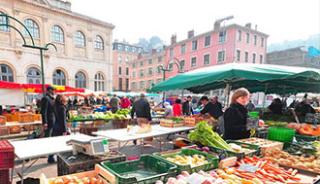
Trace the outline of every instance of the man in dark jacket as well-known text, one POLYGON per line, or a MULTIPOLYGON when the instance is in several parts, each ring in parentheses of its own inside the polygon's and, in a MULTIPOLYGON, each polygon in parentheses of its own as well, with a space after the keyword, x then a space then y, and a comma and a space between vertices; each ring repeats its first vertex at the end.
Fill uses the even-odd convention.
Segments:
POLYGON ((182 106, 183 114, 184 115, 185 115, 189 116, 193 114, 192 104, 191 103, 192 97, 190 96, 188 96, 186 100, 183 104, 182 106))
POLYGON ((211 102, 209 102, 209 98, 206 96, 202 96, 200 100, 201 102, 204 107, 200 112, 202 114, 208 114, 216 119, 217 119, 223 114, 222 109, 221 103, 220 106, 218 103, 214 104, 211 102))
MULTIPOLYGON (((52 134, 53 127, 55 122, 54 101, 54 89, 52 86, 48 86, 47 89, 46 95, 41 99, 41 111, 42 121, 45 132, 45 137, 50 137, 52 134)), ((54 161, 53 157, 49 155, 48 159, 48 163, 53 163, 54 161)))
POLYGON ((146 99, 144 94, 143 93, 140 95, 140 99, 136 100, 133 104, 131 112, 131 116, 133 119, 135 114, 136 116, 139 124, 151 121, 151 118, 150 105, 147 99, 146 99))

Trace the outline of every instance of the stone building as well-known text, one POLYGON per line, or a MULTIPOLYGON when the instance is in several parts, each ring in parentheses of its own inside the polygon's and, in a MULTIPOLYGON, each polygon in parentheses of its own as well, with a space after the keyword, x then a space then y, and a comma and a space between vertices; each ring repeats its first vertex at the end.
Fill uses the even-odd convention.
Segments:
POLYGON ((124 41, 125 42, 119 42, 117 39, 113 44, 113 52, 112 56, 113 60, 113 90, 116 91, 131 91, 131 88, 130 83, 132 79, 131 70, 132 72, 132 62, 137 59, 140 54, 142 54, 143 49, 141 47, 130 44, 124 41))
POLYGON ((307 67, 316 68, 320 68, 320 57, 314 58, 312 58, 308 56, 308 52, 302 47, 295 47, 297 48, 292 48, 284 50, 267 53, 266 63, 271 64, 279 65, 294 66, 307 67))
MULTIPOLYGON (((69 1, 57 0, 0 0, 0 12, 7 14, 16 18, 25 24, 31 33, 37 46, 43 46, 50 42, 57 46, 57 52, 51 48, 45 52, 44 65, 45 80, 47 84, 66 85, 79 88, 84 88, 96 91, 112 91, 112 47, 111 43, 112 39, 112 31, 115 25, 76 13, 71 11, 71 4, 69 1)), ((0 27, 0 80, 22 83, 41 83, 40 59, 38 50, 22 47, 22 40, 19 34, 11 28, 0 27)), ((6 22, 6 17, 1 17, 0 23, 6 22)), ((28 37, 26 42, 31 43, 28 37)), ((20 28, 16 23, 11 22, 20 28)), ((26 35, 26 31, 21 32, 26 35)))

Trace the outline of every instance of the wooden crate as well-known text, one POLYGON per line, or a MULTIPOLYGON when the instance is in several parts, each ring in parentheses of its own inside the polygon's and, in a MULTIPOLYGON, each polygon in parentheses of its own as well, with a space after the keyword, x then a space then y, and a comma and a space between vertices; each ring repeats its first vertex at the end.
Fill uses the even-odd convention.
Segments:
POLYGON ((9 133, 12 134, 17 134, 21 133, 21 126, 17 125, 15 126, 13 126, 9 127, 9 133))
POLYGON ((247 138, 249 139, 244 139, 238 140, 242 142, 251 144, 256 145, 260 147, 261 154, 264 155, 267 150, 273 149, 277 149, 282 150, 284 145, 282 142, 273 141, 265 139, 257 138, 247 138))
POLYGON ((9 135, 9 131, 8 127, 4 126, 0 126, 0 136, 2 136, 9 135))
POLYGON ((58 177, 48 178, 43 174, 41 174, 40 179, 40 184, 53 184, 55 180, 60 179, 65 179, 71 176, 72 177, 76 177, 80 179, 82 179, 86 177, 97 177, 101 179, 102 179, 103 184, 108 184, 108 182, 103 178, 108 175, 109 175, 109 172, 108 172, 103 168, 99 165, 97 163, 94 170, 90 171, 83 172, 69 175, 60 176, 58 177))
POLYGON ((180 127, 184 126, 184 122, 183 121, 179 122, 174 122, 173 120, 165 119, 160 119, 160 126, 172 128, 176 127, 180 127))
POLYGON ((184 124, 185 126, 189 126, 193 127, 194 126, 198 123, 195 118, 191 117, 185 117, 184 120, 184 124))

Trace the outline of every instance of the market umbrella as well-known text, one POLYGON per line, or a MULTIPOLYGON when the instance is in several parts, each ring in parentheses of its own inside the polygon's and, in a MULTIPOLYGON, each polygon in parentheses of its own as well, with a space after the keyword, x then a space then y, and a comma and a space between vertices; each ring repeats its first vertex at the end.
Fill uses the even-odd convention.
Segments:
POLYGON ((211 90, 224 88, 230 85, 232 90, 241 87, 246 87, 252 92, 281 93, 312 92, 320 92, 320 70, 309 68, 274 65, 262 64, 247 64, 231 63, 227 64, 197 69, 189 72, 180 74, 156 85, 150 91, 156 92, 181 89, 187 89, 192 92, 199 93, 211 90))

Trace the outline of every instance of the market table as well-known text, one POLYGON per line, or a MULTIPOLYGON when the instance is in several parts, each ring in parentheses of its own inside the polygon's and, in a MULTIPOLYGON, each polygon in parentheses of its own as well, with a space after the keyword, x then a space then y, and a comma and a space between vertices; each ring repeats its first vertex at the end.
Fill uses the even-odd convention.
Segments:
POLYGON ((21 178, 21 183, 23 184, 23 181, 25 173, 29 168, 37 162, 38 158, 45 156, 52 155, 50 154, 55 154, 72 150, 72 146, 67 145, 67 141, 71 140, 72 139, 76 139, 86 141, 88 141, 92 139, 97 139, 97 137, 94 137, 82 134, 73 134, 75 135, 59 136, 55 137, 43 138, 27 140, 14 141, 10 141, 10 143, 14 146, 15 150, 16 159, 22 161, 22 166, 20 172, 16 171, 17 175, 21 178), (35 159, 26 169, 25 166, 26 160, 30 160, 28 159, 35 159))
MULTIPOLYGON (((193 127, 179 127, 171 128, 163 127, 159 125, 151 125, 152 129, 152 131, 148 133, 134 134, 130 134, 128 133, 126 128, 122 129, 99 131, 92 133, 95 135, 110 138, 108 139, 114 140, 118 142, 118 152, 121 148, 121 142, 123 142, 127 143, 127 142, 135 140, 161 136, 181 132, 192 130, 195 128, 193 127)), ((160 142, 160 150, 161 148, 161 140, 160 142)))

